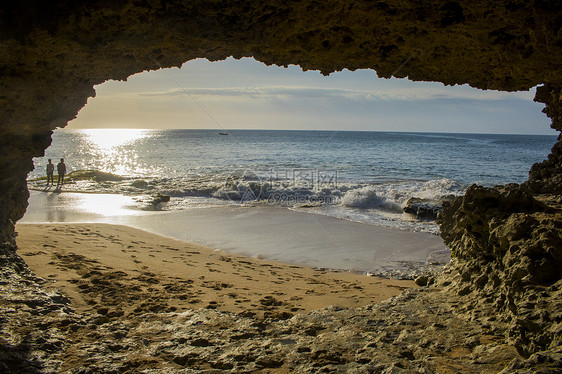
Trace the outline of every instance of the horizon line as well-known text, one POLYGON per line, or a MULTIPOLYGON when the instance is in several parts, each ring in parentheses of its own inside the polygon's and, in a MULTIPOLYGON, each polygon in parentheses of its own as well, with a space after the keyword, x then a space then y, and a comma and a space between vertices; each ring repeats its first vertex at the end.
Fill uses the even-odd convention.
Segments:
POLYGON ((60 130, 69 130, 73 131, 86 130, 134 130, 173 131, 216 131, 220 132, 237 131, 282 131, 305 132, 331 132, 335 133, 344 132, 348 132, 391 133, 402 133, 409 134, 413 133, 426 134, 448 134, 471 135, 517 135, 540 136, 558 136, 558 134, 517 133, 496 133, 492 132, 488 133, 478 132, 453 132, 431 131, 399 130, 368 130, 316 129, 266 129, 244 128, 236 128, 228 129, 218 128, 214 129, 204 128, 141 128, 119 127, 102 127, 80 128, 66 128, 57 128, 53 131, 60 130))

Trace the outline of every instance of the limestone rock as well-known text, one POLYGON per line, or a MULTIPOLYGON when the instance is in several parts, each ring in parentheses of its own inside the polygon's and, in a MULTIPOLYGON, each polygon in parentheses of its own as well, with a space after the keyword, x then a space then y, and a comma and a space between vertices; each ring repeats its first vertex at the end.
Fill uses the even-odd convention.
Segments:
POLYGON ((387 2, 307 1, 233 1, 87 2, 29 0, 19 3, 7 1, 0 5, 0 114, 0 260, 2 303, 0 370, 18 372, 57 372, 61 366, 55 353, 74 340, 85 343, 73 351, 82 368, 72 368, 69 372, 154 372, 160 364, 178 372, 188 365, 190 372, 215 370, 254 371, 275 366, 298 372, 433 372, 440 364, 465 372, 497 372, 509 365, 507 372, 530 372, 536 369, 555 370, 560 362, 561 279, 562 137, 547 160, 532 167, 529 180, 525 185, 492 188, 470 187, 465 196, 445 205, 440 219, 442 235, 456 258, 436 279, 437 288, 409 292, 380 305, 358 310, 328 309, 264 325, 246 317, 226 315, 210 309, 184 314, 166 314, 156 305, 146 305, 142 321, 122 315, 75 316, 63 296, 47 295, 16 253, 14 225, 25 213, 28 196, 26 176, 33 168, 32 157, 42 156, 51 141, 52 129, 65 126, 95 93, 93 86, 109 79, 123 80, 140 71, 176 66, 194 58, 205 57, 211 60, 249 56, 268 64, 296 64, 305 69, 318 69, 324 74, 343 69, 374 68, 380 77, 404 77, 416 81, 438 81, 449 85, 466 83, 483 89, 524 90, 538 85, 535 101, 542 102, 555 130, 561 131, 562 41, 560 33, 561 13, 559 1, 472 2, 443 0, 387 2), (192 337, 222 344, 186 346, 192 337), (230 336, 238 336, 246 330, 253 338, 243 344, 230 336))
POLYGON ((475 186, 470 187, 464 196, 445 206, 440 220, 442 236, 456 259, 450 266, 450 273, 441 274, 440 285, 455 288, 459 295, 474 298, 477 305, 493 305, 497 312, 497 317, 512 324, 508 338, 521 354, 528 355, 560 345, 553 317, 560 315, 562 275, 559 270, 562 266, 562 211, 557 203, 548 196, 533 194, 527 185, 510 185, 505 187, 486 188, 475 186))

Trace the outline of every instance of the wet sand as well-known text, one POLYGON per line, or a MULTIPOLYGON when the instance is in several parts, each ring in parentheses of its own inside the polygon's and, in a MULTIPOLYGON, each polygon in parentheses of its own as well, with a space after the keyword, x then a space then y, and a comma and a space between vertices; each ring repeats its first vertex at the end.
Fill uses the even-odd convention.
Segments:
POLYGON ((247 257, 161 236, 125 226, 96 223, 52 224, 21 224, 17 224, 18 240, 18 252, 37 275, 48 280, 46 288, 59 289, 72 299, 72 304, 79 313, 92 312, 108 315, 140 315, 147 312, 177 312, 202 308, 233 312, 257 318, 286 319, 297 313, 310 311, 330 305, 352 307, 372 304, 391 297, 410 287, 415 287, 415 282, 383 279, 350 272, 336 272, 247 257))
POLYGON ((239 205, 190 209, 178 211, 147 211, 131 208, 135 203, 133 197, 103 194, 51 193, 32 191, 29 207, 21 223, 87 222, 119 224, 146 230, 153 233, 250 257, 254 257, 303 266, 348 270, 394 277, 406 276, 411 277, 426 270, 434 264, 442 265, 450 261, 450 252, 439 236, 427 233, 405 231, 395 228, 377 226, 316 214, 290 210, 282 207, 262 206, 245 207, 239 205))

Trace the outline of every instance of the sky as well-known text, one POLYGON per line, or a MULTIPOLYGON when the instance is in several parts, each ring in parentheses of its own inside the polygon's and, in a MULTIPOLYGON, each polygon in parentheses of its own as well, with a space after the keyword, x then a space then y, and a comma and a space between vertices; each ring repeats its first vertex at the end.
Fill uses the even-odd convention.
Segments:
POLYGON ((474 89, 466 85, 452 87, 430 82, 412 82, 405 79, 379 79, 373 70, 342 71, 323 76, 317 71, 303 72, 299 66, 282 67, 265 65, 250 58, 237 59, 229 58, 219 63, 198 59, 187 62, 180 68, 161 69, 132 75, 127 81, 108 81, 96 87, 96 97, 89 99, 87 104, 66 128, 216 129, 283 129, 306 130, 438 132, 518 134, 557 134, 550 127, 550 121, 541 111, 545 105, 532 102, 535 91, 509 93, 474 89))

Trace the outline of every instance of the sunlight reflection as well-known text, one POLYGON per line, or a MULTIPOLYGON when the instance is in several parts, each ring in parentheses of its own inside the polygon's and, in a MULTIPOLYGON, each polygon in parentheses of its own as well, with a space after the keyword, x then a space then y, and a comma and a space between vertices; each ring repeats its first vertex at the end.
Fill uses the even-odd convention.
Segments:
POLYGON ((91 154, 91 159, 84 165, 80 168, 100 170, 120 175, 135 175, 144 174, 143 165, 139 165, 138 154, 138 150, 146 140, 154 136, 155 130, 147 129, 83 129, 79 131, 83 138, 82 140, 83 144, 82 150, 91 154))
POLYGON ((154 130, 140 129, 84 129, 79 131, 88 137, 86 139, 105 152, 117 147, 130 144, 145 137, 150 136, 150 133, 154 130))
POLYGON ((74 202, 74 209, 79 213, 88 213, 108 217, 138 215, 142 213, 140 211, 132 209, 136 204, 132 197, 120 195, 102 194, 82 194, 84 195, 73 194, 74 202))

